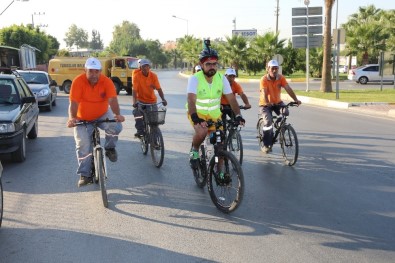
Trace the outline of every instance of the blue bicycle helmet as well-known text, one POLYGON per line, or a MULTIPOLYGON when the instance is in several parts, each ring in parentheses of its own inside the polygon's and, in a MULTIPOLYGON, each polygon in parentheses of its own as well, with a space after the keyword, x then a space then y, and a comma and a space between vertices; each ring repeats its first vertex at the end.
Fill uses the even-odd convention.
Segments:
POLYGON ((218 54, 216 50, 210 48, 210 40, 204 40, 204 48, 199 55, 199 61, 202 62, 205 58, 212 57, 216 58, 217 59, 219 58, 218 54))

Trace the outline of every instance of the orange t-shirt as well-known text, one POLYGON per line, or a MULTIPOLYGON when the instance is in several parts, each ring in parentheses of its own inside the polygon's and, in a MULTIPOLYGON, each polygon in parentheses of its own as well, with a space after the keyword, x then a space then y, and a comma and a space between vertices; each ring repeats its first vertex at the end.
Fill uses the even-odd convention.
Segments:
POLYGON ((136 74, 142 70, 139 68, 136 69, 135 68, 132 72, 132 81, 133 79, 133 78, 135 75, 136 74))
POLYGON ((157 75, 151 71, 149 71, 149 73, 147 77, 142 74, 142 71, 137 71, 133 76, 132 83, 133 81, 133 92, 135 92, 137 100, 143 103, 147 103, 148 104, 157 102, 157 98, 154 91, 155 89, 158 90, 161 88, 159 82, 157 75))
POLYGON ((286 86, 288 84, 284 76, 279 74, 278 74, 276 78, 272 80, 268 75, 265 75, 261 78, 260 83, 260 93, 259 106, 264 106, 266 105, 265 98, 265 93, 267 93, 269 102, 272 103, 277 104, 281 102, 281 88, 286 86))
MULTIPOLYGON (((234 80, 232 85, 231 83, 231 87, 233 94, 236 94, 241 95, 243 92, 243 90, 241 86, 235 81, 234 80)), ((224 95, 222 95, 221 100, 221 104, 225 105, 229 105, 229 103, 224 95)))
POLYGON ((78 102, 79 104, 77 115, 78 119, 89 121, 94 120, 105 114, 108 110, 109 104, 107 99, 117 96, 115 88, 112 80, 102 74, 100 76, 97 84, 93 88, 89 83, 85 73, 82 73, 73 80, 71 88, 69 100, 78 102))

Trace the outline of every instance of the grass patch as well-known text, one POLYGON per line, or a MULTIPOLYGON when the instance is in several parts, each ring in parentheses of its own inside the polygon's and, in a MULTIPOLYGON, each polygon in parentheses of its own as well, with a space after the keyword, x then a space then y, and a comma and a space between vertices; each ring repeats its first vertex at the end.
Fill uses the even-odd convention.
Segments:
POLYGON ((379 102, 390 103, 395 104, 395 89, 391 88, 388 88, 381 91, 378 89, 342 90, 339 91, 339 99, 336 99, 336 91, 328 93, 317 91, 313 91, 305 92, 307 91, 293 90, 297 95, 316 98, 346 102, 379 102))

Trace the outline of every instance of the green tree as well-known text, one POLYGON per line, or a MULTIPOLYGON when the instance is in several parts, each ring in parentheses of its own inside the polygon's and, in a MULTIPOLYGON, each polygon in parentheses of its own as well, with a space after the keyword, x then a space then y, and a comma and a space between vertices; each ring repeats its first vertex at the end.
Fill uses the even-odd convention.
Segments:
POLYGON ((68 32, 66 32, 65 37, 63 40, 65 41, 67 47, 71 47, 74 45, 78 48, 76 49, 83 48, 87 48, 89 45, 88 38, 88 34, 84 29, 80 28, 79 28, 74 24, 72 24, 69 28, 68 32))
POLYGON ((38 27, 34 29, 32 27, 21 25, 19 26, 15 25, 14 25, 0 29, 0 42, 1 44, 17 48, 24 44, 27 44, 36 48, 39 50, 36 53, 37 64, 47 63, 50 57, 56 53, 54 49, 58 49, 59 44, 54 37, 46 35, 45 33, 40 31, 38 27))
POLYGON ((100 33, 98 31, 94 30, 92 30, 92 36, 91 40, 89 44, 89 47, 93 50, 102 50, 104 46, 103 41, 101 39, 100 33))
POLYGON ((109 45, 109 49, 110 51, 120 55, 124 55, 143 54, 136 52, 143 46, 143 42, 140 34, 140 30, 137 25, 128 21, 123 21, 121 25, 115 25, 113 33, 113 38, 109 45))
POLYGON ((279 33, 271 32, 266 32, 266 33, 262 35, 258 35, 257 37, 252 40, 251 44, 252 50, 253 48, 252 56, 255 56, 259 59, 257 60, 262 62, 264 66, 277 54, 281 54, 282 51, 284 46, 285 39, 283 39, 279 40, 279 33))
POLYGON ((232 66, 236 71, 237 76, 238 74, 239 65, 240 65, 245 62, 245 61, 247 57, 247 42, 246 38, 239 35, 234 35, 231 37, 226 36, 226 42, 224 43, 221 55, 222 56, 224 61, 229 61, 227 62, 231 64, 228 66, 232 66))
POLYGON ((188 64, 192 66, 197 64, 199 62, 198 59, 199 53, 201 52, 202 48, 202 41, 199 39, 195 38, 191 35, 189 35, 179 39, 177 41, 177 49, 181 50, 182 58, 186 60, 188 64))
MULTIPOLYGON (((391 27, 391 15, 385 12, 380 9, 376 9, 372 4, 368 6, 359 8, 359 12, 351 15, 347 23, 341 25, 345 28, 347 37, 346 48, 349 53, 357 55, 358 61, 362 61, 362 64, 373 63, 377 63, 380 51, 386 51, 386 43, 391 47, 391 31, 394 33, 393 23, 391 27), (388 43, 387 40, 390 40, 388 43)), ((394 39, 392 35, 392 40, 394 39)))

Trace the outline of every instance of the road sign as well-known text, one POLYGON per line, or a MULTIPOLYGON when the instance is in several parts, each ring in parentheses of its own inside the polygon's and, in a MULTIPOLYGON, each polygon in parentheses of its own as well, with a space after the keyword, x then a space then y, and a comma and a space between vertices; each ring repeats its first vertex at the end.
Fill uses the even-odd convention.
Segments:
MULTIPOLYGON (((292 42, 293 48, 307 48, 307 37, 305 36, 295 36, 293 37, 292 38, 292 42)), ((317 47, 322 47, 322 35, 317 35, 313 36, 310 36, 309 39, 309 46, 310 48, 317 47)))
POLYGON ((345 33, 346 35, 345 29, 341 28, 337 28, 339 29, 333 29, 332 34, 333 43, 337 43, 338 30, 339 30, 340 40, 339 44, 344 44, 345 42, 345 33))
MULTIPOLYGON (((296 18, 292 18, 292 26, 303 26, 307 25, 307 17, 294 17, 296 18)), ((310 17, 308 18, 309 22, 309 25, 318 25, 322 24, 322 16, 318 16, 314 17, 310 17)))
MULTIPOLYGON (((292 8, 292 16, 307 16, 307 8, 303 7, 299 8, 292 8)), ((309 16, 312 15, 322 15, 323 13, 322 11, 322 7, 309 7, 309 16)))
MULTIPOLYGON (((292 27, 292 35, 303 35, 307 34, 307 28, 306 26, 302 26, 300 27, 292 27)), ((323 31, 322 26, 310 26, 309 29, 309 34, 322 34, 323 31)))

